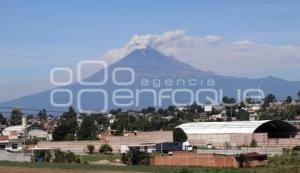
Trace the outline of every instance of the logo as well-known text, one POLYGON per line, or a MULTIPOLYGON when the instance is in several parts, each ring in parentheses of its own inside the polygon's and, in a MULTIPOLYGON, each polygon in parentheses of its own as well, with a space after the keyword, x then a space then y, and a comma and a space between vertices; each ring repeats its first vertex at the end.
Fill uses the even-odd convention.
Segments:
POLYGON ((78 111, 84 113, 94 111, 107 112, 109 108, 114 107, 122 108, 126 109, 134 107, 141 107, 146 94, 152 101, 148 106, 159 107, 163 107, 165 101, 175 106, 184 106, 193 104, 195 101, 199 106, 223 104, 225 106, 233 106, 241 103, 248 104, 253 104, 249 100, 255 100, 258 104, 263 104, 264 92, 260 88, 238 89, 235 92, 236 103, 223 103, 224 92, 223 89, 215 89, 216 83, 217 83, 214 79, 201 77, 196 79, 194 78, 187 79, 179 78, 178 79, 170 78, 163 79, 157 78, 142 78, 136 79, 136 73, 134 69, 127 67, 119 67, 109 70, 108 69, 108 65, 103 61, 88 60, 90 61, 82 61, 78 63, 76 72, 73 72, 71 68, 61 67, 53 68, 50 73, 50 83, 58 88, 52 90, 50 94, 50 102, 53 107, 66 107, 71 106, 76 107, 78 111), (88 68, 91 65, 101 65, 102 75, 97 81, 86 81, 83 77, 84 68, 88 68), (98 96, 96 103, 99 103, 99 107, 95 108, 87 108, 83 106, 95 100, 85 100, 88 95, 98 96), (71 82, 77 82, 80 86, 80 90, 70 89, 71 82), (67 77, 63 81, 57 80, 58 76, 62 76, 62 72, 67 77), (107 90, 108 83, 111 88, 114 89, 107 90))

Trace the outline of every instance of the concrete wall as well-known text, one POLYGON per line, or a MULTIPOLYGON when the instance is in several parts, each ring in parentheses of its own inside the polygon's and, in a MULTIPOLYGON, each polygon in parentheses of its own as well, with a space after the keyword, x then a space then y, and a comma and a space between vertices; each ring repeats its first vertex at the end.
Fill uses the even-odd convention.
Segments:
POLYGON ((224 148, 224 146, 225 142, 229 142, 230 146, 234 146, 233 147, 237 146, 248 145, 250 144, 253 137, 253 135, 251 134, 194 134, 192 135, 188 135, 188 143, 189 141, 192 145, 201 146, 209 144, 211 144, 216 147, 219 148, 224 148))
POLYGON ((269 146, 281 146, 287 148, 291 147, 298 146, 300 145, 300 141, 299 139, 291 138, 292 139, 286 138, 287 139, 281 138, 278 138, 274 139, 268 139, 267 144, 269 146))
POLYGON ((69 150, 76 153, 83 153, 87 152, 87 145, 94 145, 95 147, 95 152, 98 152, 101 145, 106 143, 111 145, 114 153, 119 153, 121 149, 121 145, 138 145, 147 143, 151 143, 172 142, 173 140, 172 131, 153 131, 151 132, 140 132, 136 134, 138 135, 128 136, 108 136, 104 137, 103 136, 101 140, 91 141, 64 141, 58 142, 42 141, 37 144, 37 147, 42 148, 49 148, 54 149, 69 150))
POLYGON ((249 147, 242 147, 241 149, 237 149, 217 150, 197 150, 197 153, 211 153, 227 155, 236 155, 240 154, 253 153, 264 154, 272 156, 277 155, 282 155, 283 153, 283 149, 280 147, 253 147, 255 148, 249 147))
POLYGON ((225 142, 228 142, 232 147, 243 146, 249 146, 253 138, 257 142, 257 146, 264 147, 293 147, 299 145, 300 145, 300 135, 297 135, 293 138, 268 138, 268 134, 266 133, 254 133, 252 134, 199 134, 187 135, 188 137, 188 141, 193 145, 200 146, 204 146, 208 144, 212 144, 214 146, 219 149, 223 149, 224 147, 225 142))
POLYGON ((88 152, 87 147, 87 145, 94 145, 95 148, 95 152, 98 152, 101 145, 105 143, 104 142, 98 141, 62 141, 56 142, 46 141, 42 141, 37 144, 38 149, 39 148, 46 148, 55 149, 59 149, 63 151, 71 151, 74 153, 79 154, 86 153, 88 152))
POLYGON ((0 160, 3 161, 9 161, 24 162, 30 162, 31 160, 31 156, 26 155, 23 153, 11 153, 4 150, 0 150, 0 160))

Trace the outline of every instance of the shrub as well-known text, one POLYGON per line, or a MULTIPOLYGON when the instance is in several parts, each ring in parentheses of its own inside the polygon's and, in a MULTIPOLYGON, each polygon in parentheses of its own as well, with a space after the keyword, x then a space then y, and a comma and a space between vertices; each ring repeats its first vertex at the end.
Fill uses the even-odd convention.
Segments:
POLYGON ((35 160, 42 159, 42 161, 44 161, 44 157, 46 153, 45 151, 36 151, 35 150, 34 155, 35 160))
POLYGON ((229 142, 227 140, 224 144, 224 149, 229 149, 231 146, 229 142))
POLYGON ((64 152, 60 150, 55 150, 54 153, 54 158, 53 162, 59 163, 63 163, 67 162, 69 163, 76 162, 76 157, 74 153, 70 151, 66 152, 64 152))
POLYGON ((64 140, 67 141, 74 141, 75 139, 75 137, 73 133, 69 133, 65 136, 64 140))
POLYGON ((75 161, 75 163, 81 163, 81 160, 77 158, 75 161))
POLYGON ((38 142, 46 140, 47 139, 42 138, 38 138, 34 137, 35 138, 27 139, 25 140, 25 144, 28 145, 36 145, 38 142))
POLYGON ((122 153, 121 159, 123 163, 129 165, 131 160, 130 161, 130 157, 128 153, 122 153))
POLYGON ((89 154, 92 154, 93 153, 95 149, 94 145, 87 145, 87 147, 89 154))
POLYGON ((65 162, 65 153, 60 150, 55 150, 54 155, 55 157, 53 161, 57 163, 61 163, 65 162))
POLYGON ((70 152, 65 153, 65 160, 70 163, 71 163, 76 161, 76 157, 75 157, 74 153, 73 153, 69 151, 70 152))
POLYGON ((183 168, 177 173, 193 173, 193 171, 186 169, 188 168, 183 168))
POLYGON ((100 153, 111 153, 113 151, 112 147, 108 144, 105 144, 101 145, 101 146, 99 150, 100 153))
POLYGON ((134 149, 130 149, 128 153, 122 155, 122 159, 123 163, 127 164, 136 165, 149 165, 149 160, 150 156, 149 153, 143 152, 138 151, 140 150, 134 149))
POLYGON ((250 145, 250 147, 257 147, 257 143, 255 139, 252 139, 250 145))
POLYGON ((52 157, 52 155, 50 151, 46 151, 44 157, 44 161, 46 162, 50 162, 50 161, 52 157))

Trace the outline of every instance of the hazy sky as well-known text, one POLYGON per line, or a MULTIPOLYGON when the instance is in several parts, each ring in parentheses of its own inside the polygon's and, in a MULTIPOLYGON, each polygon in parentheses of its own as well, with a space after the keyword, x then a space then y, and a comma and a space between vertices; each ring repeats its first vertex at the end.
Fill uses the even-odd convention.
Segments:
MULTIPOLYGON (((115 0, 101 1, 95 0, 83 1, 53 0, 49 1, 35 0, 0 0, 0 101, 10 99, 43 89, 46 84, 40 81, 48 80, 51 68, 59 66, 73 66, 82 59, 93 59, 102 57, 105 53, 113 48, 121 48, 132 39, 133 35, 142 35, 149 34, 162 36, 164 32, 179 30, 185 31, 184 37, 195 38, 198 44, 202 44, 201 40, 209 39, 208 35, 213 36, 221 46, 214 47, 203 51, 208 52, 220 51, 225 58, 231 57, 233 48, 237 44, 253 44, 251 56, 245 56, 248 62, 254 57, 266 56, 271 59, 275 55, 283 55, 275 60, 281 63, 291 62, 292 65, 286 64, 281 67, 277 65, 273 68, 266 68, 264 71, 262 67, 247 72, 242 69, 237 68, 230 71, 218 71, 219 67, 212 64, 216 61, 210 61, 198 67, 202 69, 214 71, 218 73, 240 76, 258 77, 271 75, 289 80, 300 80, 299 69, 300 57, 300 1, 282 0, 277 1, 271 0, 241 1, 231 0, 183 1, 133 0, 119 1, 115 0), (270 46, 265 54, 265 46, 270 46), (288 57, 285 62, 282 57, 288 57)), ((198 63, 192 58, 199 56, 207 57, 199 52, 192 55, 187 60, 183 55, 190 50, 184 50, 175 53, 184 61, 192 63, 198 63)), ((270 67, 266 60, 263 65, 270 67)), ((174 53, 165 51, 168 55, 174 53)))

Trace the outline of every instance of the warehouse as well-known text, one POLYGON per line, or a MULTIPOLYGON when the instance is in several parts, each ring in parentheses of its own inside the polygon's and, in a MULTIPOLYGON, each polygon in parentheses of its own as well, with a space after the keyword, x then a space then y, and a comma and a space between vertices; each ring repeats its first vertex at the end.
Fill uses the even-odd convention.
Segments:
MULTIPOLYGON (((49 135, 48 134, 45 130, 44 128, 39 125, 27 125, 26 134, 26 138, 38 138, 49 139, 49 135)), ((2 135, 4 136, 8 136, 10 140, 11 139, 19 139, 23 136, 24 132, 23 127, 22 125, 19 125, 15 126, 11 126, 4 129, 3 128, 2 135)))
POLYGON ((290 147, 300 145, 300 138, 297 134, 296 128, 290 124, 284 121, 276 120, 264 120, 262 121, 244 121, 222 122, 194 122, 182 124, 176 127, 182 129, 187 136, 188 137, 187 141, 191 143, 191 145, 198 146, 212 146, 220 149, 228 146, 233 147, 248 146, 254 141, 257 146, 271 146, 290 147))

